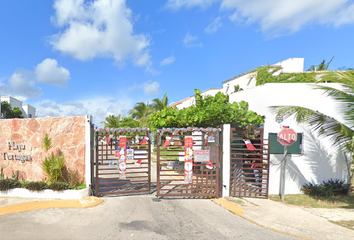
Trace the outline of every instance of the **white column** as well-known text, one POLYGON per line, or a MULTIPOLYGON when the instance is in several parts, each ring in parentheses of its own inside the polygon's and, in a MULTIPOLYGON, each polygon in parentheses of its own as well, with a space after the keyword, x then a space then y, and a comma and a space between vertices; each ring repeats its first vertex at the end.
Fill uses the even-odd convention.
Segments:
POLYGON ((92 116, 88 115, 87 115, 85 119, 85 175, 86 187, 88 187, 92 184, 91 181, 91 148, 94 146, 91 146, 91 140, 93 136, 92 136, 91 132, 91 128, 92 116))
POLYGON ((231 154, 230 143, 231 143, 230 136, 230 131, 231 127, 230 124, 224 124, 223 127, 223 143, 222 150, 223 148, 222 161, 223 170, 222 177, 222 197, 227 197, 229 196, 230 188, 230 158, 231 154))

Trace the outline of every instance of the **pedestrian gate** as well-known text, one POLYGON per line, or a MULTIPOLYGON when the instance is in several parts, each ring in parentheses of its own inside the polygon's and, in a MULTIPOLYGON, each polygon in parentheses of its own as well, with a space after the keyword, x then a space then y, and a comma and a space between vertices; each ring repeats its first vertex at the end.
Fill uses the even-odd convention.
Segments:
POLYGON ((109 128, 111 129, 95 129, 95 147, 94 176, 94 187, 96 196, 113 194, 115 195, 141 193, 150 193, 151 189, 150 167, 151 165, 151 152, 150 141, 148 138, 149 129, 132 128, 118 129, 109 128))
POLYGON ((220 173, 220 164, 221 166, 220 155, 220 129, 214 128, 183 128, 179 129, 163 129, 157 131, 157 196, 162 197, 197 197, 208 198, 221 196, 220 192, 221 188, 220 173), (192 150, 194 152, 190 156, 188 152, 192 150))
POLYGON ((244 129, 238 128, 231 128, 231 147, 230 155, 231 162, 230 171, 230 196, 239 197, 268 198, 269 168, 269 144, 267 139, 263 139, 263 128, 255 129, 256 135, 255 133, 256 138, 250 140, 252 145, 257 149, 255 150, 248 150, 244 140, 247 140, 243 137, 244 133, 244 129), (255 168, 260 172, 254 172, 255 168))

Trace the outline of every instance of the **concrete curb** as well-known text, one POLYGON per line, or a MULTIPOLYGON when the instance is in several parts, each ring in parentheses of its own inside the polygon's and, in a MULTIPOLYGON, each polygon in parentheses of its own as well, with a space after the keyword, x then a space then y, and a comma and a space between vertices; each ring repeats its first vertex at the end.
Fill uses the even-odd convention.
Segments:
POLYGON ((301 239, 309 240, 313 240, 313 239, 300 236, 292 234, 282 231, 272 228, 268 227, 257 222, 243 215, 244 210, 243 208, 238 206, 233 203, 226 200, 222 198, 218 198, 220 199, 212 199, 212 201, 213 201, 231 212, 253 223, 259 226, 269 230, 284 234, 301 239))
POLYGON ((36 210, 52 208, 86 208, 96 206, 104 201, 105 200, 95 197, 91 196, 93 197, 90 197, 78 200, 52 200, 46 201, 30 202, 13 205, 10 206, 0 207, 0 216, 9 214, 29 211, 36 210))

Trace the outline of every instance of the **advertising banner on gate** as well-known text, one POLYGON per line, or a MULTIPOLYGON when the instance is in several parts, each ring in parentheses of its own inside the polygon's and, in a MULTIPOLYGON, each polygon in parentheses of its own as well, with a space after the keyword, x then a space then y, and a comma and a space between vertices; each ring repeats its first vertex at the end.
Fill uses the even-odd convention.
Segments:
POLYGON ((126 136, 120 136, 119 139, 119 165, 118 163, 119 177, 121 179, 126 179, 126 136))
POLYGON ((209 162, 210 160, 210 150, 194 150, 194 162, 209 162))
POLYGON ((185 140, 185 154, 184 173, 184 179, 186 183, 192 183, 193 173, 193 138, 191 137, 186 137, 185 140))

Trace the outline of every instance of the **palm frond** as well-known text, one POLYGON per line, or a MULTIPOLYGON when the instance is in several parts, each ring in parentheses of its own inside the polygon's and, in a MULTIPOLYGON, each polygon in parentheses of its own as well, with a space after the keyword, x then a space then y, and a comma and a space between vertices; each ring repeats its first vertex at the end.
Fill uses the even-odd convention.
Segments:
POLYGON ((345 147, 346 144, 353 139, 354 135, 354 131, 348 126, 342 123, 336 119, 316 111, 307 108, 295 106, 273 106, 272 108, 276 115, 285 118, 292 116, 294 116, 296 122, 305 124, 309 126, 312 130, 317 131, 320 136, 329 137, 333 144, 335 146, 339 148, 345 147))

